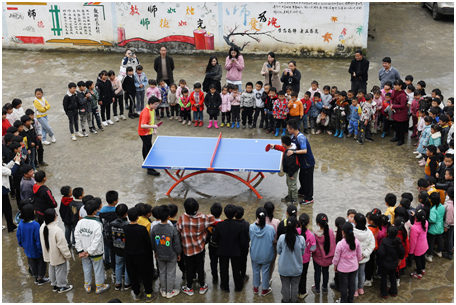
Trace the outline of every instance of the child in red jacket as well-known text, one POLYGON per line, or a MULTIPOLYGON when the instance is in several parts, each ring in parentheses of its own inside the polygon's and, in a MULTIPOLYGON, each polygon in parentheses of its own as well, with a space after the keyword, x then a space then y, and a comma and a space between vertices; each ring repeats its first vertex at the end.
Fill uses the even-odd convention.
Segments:
POLYGON ((201 89, 201 83, 198 82, 194 84, 194 90, 190 95, 190 101, 192 106, 191 110, 193 111, 193 116, 195 124, 194 126, 197 127, 202 127, 203 125, 203 121, 204 99, 204 94, 201 89))

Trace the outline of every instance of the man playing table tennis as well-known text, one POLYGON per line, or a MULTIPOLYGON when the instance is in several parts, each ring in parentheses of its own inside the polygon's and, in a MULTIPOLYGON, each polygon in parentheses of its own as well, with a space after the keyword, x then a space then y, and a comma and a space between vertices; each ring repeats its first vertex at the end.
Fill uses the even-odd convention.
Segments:
MULTIPOLYGON (((156 133, 156 129, 160 126, 155 124, 154 120, 155 118, 155 109, 160 105, 160 101, 157 97, 153 96, 148 99, 148 105, 141 111, 139 119, 138 133, 140 137, 143 142, 142 153, 144 161, 145 160, 152 146, 152 135, 156 133)), ((150 175, 157 176, 161 174, 153 169, 148 169, 146 173, 150 175)))
POLYGON ((307 138, 298 129, 298 122, 293 119, 287 121, 287 130, 291 133, 291 137, 292 143, 296 144, 297 150, 288 150, 287 155, 289 156, 293 154, 297 155, 300 166, 299 178, 300 184, 300 188, 298 191, 298 196, 304 197, 300 204, 310 204, 314 202, 313 197, 313 177, 315 161, 314 157, 312 153, 310 144, 307 138))

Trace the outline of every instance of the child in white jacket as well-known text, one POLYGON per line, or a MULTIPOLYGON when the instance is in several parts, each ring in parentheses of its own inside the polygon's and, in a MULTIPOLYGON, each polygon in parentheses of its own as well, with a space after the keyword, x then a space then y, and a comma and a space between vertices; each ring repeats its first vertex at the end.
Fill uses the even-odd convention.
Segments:
POLYGON ((82 260, 84 275, 84 288, 87 293, 91 293, 92 271, 92 266, 94 270, 96 287, 96 294, 100 294, 110 289, 110 285, 104 283, 105 280, 103 258, 104 249, 102 224, 99 218, 95 217, 96 213, 100 210, 102 206, 100 198, 94 198, 85 205, 87 216, 82 219, 77 223, 74 234, 75 240, 75 247, 82 260))
POLYGON ((357 213, 354 218, 355 225, 354 232, 355 237, 360 243, 363 257, 361 261, 359 261, 359 266, 355 282, 356 283, 355 290, 355 296, 364 294, 365 272, 365 267, 370 258, 370 256, 373 251, 375 247, 375 238, 371 230, 366 227, 367 221, 364 215, 360 213, 357 213))

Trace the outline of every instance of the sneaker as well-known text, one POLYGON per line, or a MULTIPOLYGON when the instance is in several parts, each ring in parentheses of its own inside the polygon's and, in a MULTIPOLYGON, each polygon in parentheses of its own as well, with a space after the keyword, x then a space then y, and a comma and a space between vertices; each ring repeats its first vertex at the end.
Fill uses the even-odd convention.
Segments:
POLYGON ((397 279, 396 282, 397 283, 397 287, 400 287, 400 279, 397 279))
POLYGON ((131 292, 132 297, 135 302, 139 302, 141 299, 141 294, 137 295, 135 294, 133 290, 131 292))
POLYGON ((104 131, 104 128, 101 126, 100 125, 98 129, 101 131, 104 131))
POLYGON ((167 292, 163 290, 160 290, 160 293, 163 298, 166 298, 167 296, 167 292))
POLYGON ((84 135, 79 131, 74 134, 78 137, 84 137, 84 135))
POLYGON ((102 124, 104 126, 108 126, 108 123, 105 121, 103 121, 102 124))
POLYGON ((176 296, 181 292, 177 289, 175 289, 171 292, 168 292, 166 296, 166 298, 170 299, 175 296, 176 296))
POLYGON ((425 255, 425 258, 427 262, 432 263, 432 259, 433 261, 432 256, 426 255, 425 255))
POLYGON ((371 138, 366 138, 365 140, 369 142, 373 142, 375 141, 371 138))
POLYGON ((384 294, 383 296, 380 290, 379 292, 380 296, 385 299, 389 298, 388 297, 388 295, 384 296, 384 294))
POLYGON ((350 133, 345 137, 349 138, 354 135, 350 133))
POLYGON ((355 135, 354 138, 354 140, 357 140, 358 139, 358 135, 355 135))
POLYGON ((272 288, 270 286, 269 288, 265 290, 263 288, 261 296, 264 297, 271 293, 272 292, 272 288))
POLYGON ((65 287, 61 287, 58 291, 58 293, 64 293, 69 291, 73 289, 73 285, 66 285, 65 287))
POLYGON ((354 297, 358 297, 359 296, 358 291, 359 290, 355 290, 354 297))
POLYGON ((328 293, 328 288, 325 288, 321 287, 323 288, 321 289, 323 293, 328 293))
POLYGON ((253 293, 254 295, 258 295, 259 293, 259 288, 257 287, 253 287, 253 293))
POLYGON ((357 143, 361 145, 363 145, 363 142, 359 140, 357 140, 357 143))
POLYGON ((328 135, 332 135, 332 132, 328 130, 326 131, 328 135))
POLYGON ((91 285, 84 285, 85 292, 87 293, 91 293, 91 285))
POLYGON ((113 121, 109 120, 107 122, 108 124, 112 125, 115 123, 113 121))
POLYGON ((188 122, 185 120, 184 120, 182 121, 182 125, 184 125, 188 122))
POLYGON ((333 283, 330 283, 330 288, 337 291, 340 291, 340 287, 336 286, 335 282, 331 282, 333 283))
POLYGON ((303 200, 299 203, 302 205, 306 205, 314 203, 314 200, 303 200))
POLYGON ((54 143, 56 142, 56 139, 54 134, 51 138, 51 142, 54 143))
POLYGON ((49 278, 45 278, 45 277, 41 279, 38 279, 35 283, 40 286, 43 285, 48 284, 46 283, 50 283, 50 279, 49 278))
POLYGON ((358 293, 359 295, 363 295, 364 294, 364 290, 361 288, 362 289, 358 289, 358 293))
POLYGON ((88 137, 89 136, 87 132, 85 132, 83 133, 84 137, 88 137))
POLYGON ((173 120, 174 118, 172 115, 170 118, 169 116, 169 120, 173 120))
POLYGON ((308 294, 308 292, 307 292, 303 294, 298 294, 298 298, 300 299, 304 299, 308 294))
POLYGON ((208 287, 207 282, 205 285, 199 288, 199 294, 201 294, 201 295, 206 293, 208 289, 208 287))
POLYGON ((420 154, 420 151, 419 153, 416 149, 414 152, 413 150, 413 154, 420 154))
POLYGON ((128 285, 124 284, 124 289, 125 291, 131 289, 132 285, 130 284, 128 285))
POLYGON ((53 292, 58 292, 60 289, 61 288, 57 286, 53 286, 53 292))
MULTIPOLYGON (((314 133, 318 135, 322 133, 322 131, 320 130, 318 130, 314 133)), ((298 297, 299 297, 299 296, 298 295, 298 297)))
POLYGON ((73 141, 77 141, 75 134, 73 134, 72 133, 71 138, 73 141))
POLYGON ((311 129, 311 134, 316 134, 315 130, 313 129, 311 129))
POLYGON ((138 113, 134 113, 133 116, 136 117, 140 117, 140 114, 138 113))
POLYGON ((242 124, 242 129, 246 129, 246 125, 242 124))
MULTIPOLYGON (((119 120, 117 116, 114 116, 114 120, 115 122, 119 122, 119 120)), ((108 120, 108 122, 109 122, 109 121, 108 120)))
POLYGON ((49 145, 52 143, 48 141, 42 141, 42 144, 45 145, 49 145))
POLYGON ((423 277, 424 276, 426 272, 423 268, 422 273, 423 277))
POLYGON ((283 202, 287 202, 291 200, 290 196, 288 195, 280 200, 283 202))
POLYGON ((443 257, 450 260, 453 260, 453 255, 450 253, 446 253, 446 252, 442 254, 443 257))
POLYGON ((135 119, 135 116, 134 115, 129 113, 128 116, 129 118, 134 119, 135 119))
POLYGON ((228 129, 231 125, 229 124, 231 123, 228 123, 226 125, 228 129))
POLYGON ((252 126, 254 125, 250 124, 248 125, 249 129, 252 129, 254 127, 252 126))
POLYGON ((312 292, 315 294, 320 294, 320 290, 317 290, 315 285, 314 284, 311 288, 312 292))
POLYGON ((126 120, 126 117, 124 115, 120 115, 120 117, 122 120, 126 120))
POLYGON ((435 253, 440 259, 442 256, 442 252, 435 252, 435 253))
POLYGON ((249 280, 249 275, 246 274, 243 278, 243 281, 246 282, 249 280))
POLYGON ((220 127, 224 127, 225 125, 225 123, 221 123, 220 126, 220 127))
POLYGON ((388 294, 389 294, 393 297, 397 297, 397 294, 392 294, 390 293, 390 289, 388 289, 388 294))
POLYGON ((191 121, 188 121, 188 126, 189 126, 193 123, 191 121))
POLYGON ((370 280, 365 280, 364 285, 366 287, 371 287, 372 286, 372 282, 374 281, 370 280))
POLYGON ((411 278, 412 277, 419 280, 422 279, 422 274, 418 274, 415 272, 411 274, 411 278))
POLYGON ((104 284, 100 287, 97 287, 96 290, 96 294, 101 294, 105 292, 110 289, 110 285, 108 284, 104 284))
POLYGON ((183 286, 181 289, 181 291, 185 294, 190 295, 188 296, 192 296, 194 295, 193 288, 188 288, 187 286, 183 286))
POLYGON ((424 158, 423 157, 423 156, 420 152, 416 157, 418 159, 424 158))
POLYGON ((115 291, 120 291, 122 287, 122 284, 115 284, 115 291))

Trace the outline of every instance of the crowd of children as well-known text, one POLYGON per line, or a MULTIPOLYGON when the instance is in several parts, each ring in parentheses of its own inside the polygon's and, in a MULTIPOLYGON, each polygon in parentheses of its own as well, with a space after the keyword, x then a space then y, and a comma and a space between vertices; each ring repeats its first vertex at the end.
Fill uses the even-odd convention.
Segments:
MULTIPOLYGON (((418 180, 419 195, 417 207, 411 205, 414 199, 412 193, 403 193, 398 204, 396 195, 390 193, 385 196, 386 209, 375 208, 364 215, 350 208, 345 217, 335 218, 335 231, 330 226, 330 219, 322 212, 315 217, 317 230, 313 232, 308 227, 310 216, 304 213, 298 216, 298 209, 293 204, 287 207, 287 217, 281 221, 274 217, 274 204, 269 202, 255 211, 255 222, 250 224, 244 218, 244 210, 241 206, 213 204, 208 215, 199 212, 199 203, 191 197, 184 201, 184 212, 180 214, 175 204, 152 206, 140 202, 131 208, 119 202, 117 191, 106 192, 107 206, 103 206, 102 199, 85 194, 82 188, 62 187, 59 213, 64 223, 65 232, 59 228, 55 206, 37 208, 30 202, 43 199, 37 191, 32 199, 25 199, 20 202, 21 219, 17 231, 17 239, 28 258, 30 274, 35 278, 35 284, 42 285, 50 282, 54 292, 65 293, 74 287, 68 284, 68 262, 76 251, 81 261, 84 274, 84 288, 87 293, 92 292, 92 271, 95 276, 95 294, 101 294, 111 288, 105 281, 105 270, 111 269, 116 291, 132 289, 132 300, 141 301, 143 289, 145 302, 150 302, 160 295, 164 298, 173 298, 181 292, 192 297, 194 293, 194 278, 198 283, 198 293, 205 294, 209 288, 204 267, 207 243, 213 285, 220 284, 221 291, 230 292, 229 267, 231 261, 235 292, 242 291, 249 277, 246 273, 247 259, 249 251, 253 273, 252 284, 253 293, 264 297, 272 293, 271 280, 278 254, 278 270, 282 286, 282 302, 296 302, 309 294, 306 287, 309 263, 312 258, 314 269, 314 285, 310 288, 314 294, 327 293, 329 288, 340 292, 339 302, 353 302, 354 298, 365 293, 363 288, 372 286, 374 279, 380 279, 380 297, 398 296, 401 276, 408 272, 412 278, 419 280, 426 274, 426 263, 433 263, 433 255, 453 260, 454 209, 453 204, 454 189, 453 180, 447 184, 436 183, 434 177, 418 180), (176 277, 178 267, 186 284, 179 289, 176 277), (336 274, 333 282, 329 284, 329 269, 333 264, 336 274), (160 293, 153 293, 152 283, 159 278, 160 293), (49 278, 45 277, 48 263, 49 278)), ((38 187, 44 187, 45 172, 38 171, 35 175, 38 187)))

